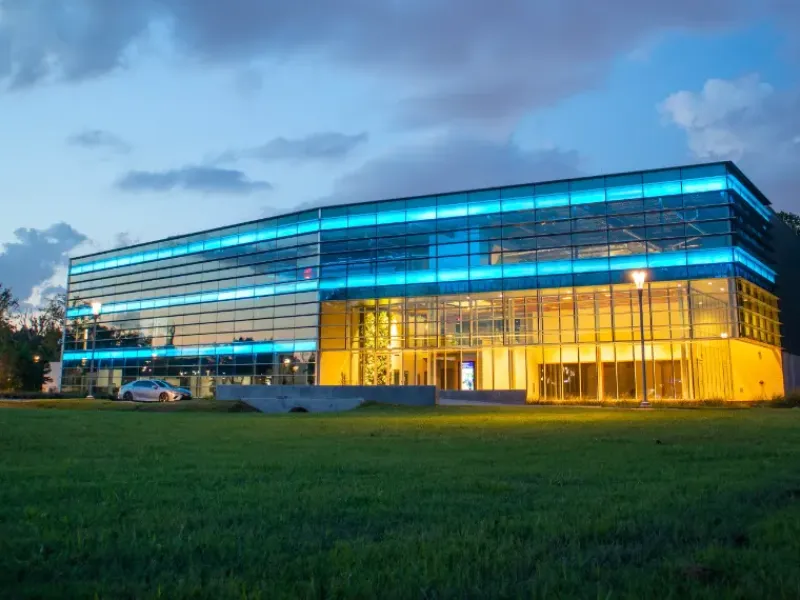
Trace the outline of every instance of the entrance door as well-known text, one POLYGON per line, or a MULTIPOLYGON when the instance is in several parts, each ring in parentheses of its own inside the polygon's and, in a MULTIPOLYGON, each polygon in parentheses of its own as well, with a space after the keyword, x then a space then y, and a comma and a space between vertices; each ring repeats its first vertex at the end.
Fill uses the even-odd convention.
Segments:
POLYGON ((436 357, 436 384, 439 389, 446 390, 458 390, 460 387, 460 365, 458 361, 459 357, 458 353, 439 353, 436 357))

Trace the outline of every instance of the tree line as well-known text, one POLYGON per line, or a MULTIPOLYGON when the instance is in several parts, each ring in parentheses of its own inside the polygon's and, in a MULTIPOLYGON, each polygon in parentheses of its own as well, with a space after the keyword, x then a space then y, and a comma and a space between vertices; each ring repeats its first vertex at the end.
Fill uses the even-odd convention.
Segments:
POLYGON ((800 215, 791 212, 785 211, 780 211, 777 213, 779 218, 782 221, 793 230, 795 234, 800 234, 800 215))
POLYGON ((62 325, 64 320, 66 300, 64 295, 57 295, 47 299, 43 307, 37 311, 21 310, 20 304, 11 289, 0 284, 0 390, 27 391, 40 391, 45 384, 53 382, 50 376, 50 363, 60 361, 62 337, 62 325))

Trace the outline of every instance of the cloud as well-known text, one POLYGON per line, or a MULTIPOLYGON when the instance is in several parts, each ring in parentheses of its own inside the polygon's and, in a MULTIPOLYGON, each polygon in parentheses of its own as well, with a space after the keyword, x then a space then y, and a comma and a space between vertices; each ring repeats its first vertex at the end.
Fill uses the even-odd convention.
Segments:
POLYGON ((51 278, 59 268, 68 264, 68 254, 88 238, 67 223, 61 222, 50 226, 46 229, 20 228, 14 232, 15 240, 5 244, 0 252, 0 278, 3 285, 12 288, 14 295, 23 300, 28 299, 37 286, 51 278))
POLYGON ((780 16, 780 21, 784 30, 788 32, 789 44, 790 49, 796 56, 800 57, 800 4, 795 0, 772 0, 775 6, 775 10, 780 16))
POLYGON ((264 74, 254 67, 249 67, 243 69, 236 74, 234 80, 235 88, 243 95, 247 95, 255 93, 261 90, 264 85, 264 74))
POLYGON ((343 159, 354 151, 357 147, 366 143, 368 136, 366 132, 350 135, 337 132, 322 132, 311 134, 303 138, 291 139, 279 137, 273 139, 263 145, 243 150, 225 152, 217 162, 228 162, 240 159, 254 159, 266 162, 283 160, 299 162, 326 161, 333 161, 343 159))
POLYGON ((15 87, 55 78, 76 81, 106 73, 125 64, 136 47, 146 43, 155 26, 170 32, 172 47, 204 63, 242 63, 263 58, 323 57, 329 63, 378 80, 395 92, 399 102, 399 120, 406 125, 424 125, 446 121, 512 122, 525 112, 600 83, 618 55, 634 51, 665 32, 678 29, 702 31, 737 24, 748 26, 757 16, 780 16, 794 5, 788 0, 676 0, 668 4, 661 0, 607 0, 601 3, 594 0, 508 0, 501 5, 483 0, 461 0, 456 11, 452 0, 359 0, 288 2, 281 0, 138 0, 129 3, 104 0, 74 0, 60 5, 34 0, 7 0, 0 36, 6 40, 5 69, 0 69, 15 87))
POLYGON ((131 236, 129 232, 123 231, 115 234, 114 239, 111 246, 111 249, 115 249, 135 245, 140 242, 139 238, 131 236))
POLYGON ((331 195, 306 204, 302 208, 325 205, 440 193, 572 177, 581 175, 578 153, 556 149, 536 150, 524 150, 512 141, 494 141, 456 136, 445 136, 430 143, 410 146, 367 162, 362 167, 340 179, 331 195))
POLYGON ((42 289, 41 292, 42 297, 46 299, 54 296, 66 294, 66 287, 59 285, 50 285, 52 286, 47 286, 42 289))
POLYGON ((86 130, 79 133, 71 135, 66 139, 69 145, 93 149, 106 149, 120 154, 129 153, 131 150, 131 145, 121 138, 110 132, 98 129, 86 130))
MULTIPOLYGON (((62 295, 66 294, 66 288, 62 285, 53 285, 48 281, 44 281, 35 287, 29 297, 19 303, 20 311, 24 313, 36 313, 42 310, 50 299, 58 295, 62 295)), ((67 277, 66 267, 58 269, 56 274, 50 278, 50 282, 57 277, 61 281, 65 281, 67 277)))
POLYGON ((157 16, 157 3, 150 0, 131 2, 108 2, 104 0, 73 0, 69 2, 51 2, 40 0, 3 0, 0 24, 0 79, 6 78, 13 89, 24 88, 57 77, 70 81, 84 80, 105 74, 125 64, 129 52, 148 30, 157 16))
POLYGON ((667 98, 657 107, 667 121, 679 127, 686 133, 689 149, 693 157, 704 160, 735 160, 778 205, 796 211, 800 209, 796 191, 800 185, 800 173, 797 168, 800 163, 800 89, 778 90, 755 74, 732 80, 709 79, 699 91, 678 91, 667 98))
POLYGON ((180 168, 162 171, 131 171, 124 175, 116 184, 118 189, 127 192, 166 192, 181 188, 186 191, 213 194, 246 195, 256 192, 272 190, 272 185, 265 181, 250 180, 242 171, 204 166, 188 166, 180 168))

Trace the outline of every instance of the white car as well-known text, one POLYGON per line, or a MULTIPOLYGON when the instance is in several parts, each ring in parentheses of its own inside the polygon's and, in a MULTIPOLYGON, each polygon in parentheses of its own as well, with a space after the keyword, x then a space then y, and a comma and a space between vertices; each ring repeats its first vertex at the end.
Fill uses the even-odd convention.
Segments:
POLYGON ((119 391, 117 396, 119 400, 132 401, 163 402, 170 402, 180 400, 190 399, 191 395, 189 391, 182 388, 177 388, 162 380, 147 380, 141 379, 122 386, 119 391))

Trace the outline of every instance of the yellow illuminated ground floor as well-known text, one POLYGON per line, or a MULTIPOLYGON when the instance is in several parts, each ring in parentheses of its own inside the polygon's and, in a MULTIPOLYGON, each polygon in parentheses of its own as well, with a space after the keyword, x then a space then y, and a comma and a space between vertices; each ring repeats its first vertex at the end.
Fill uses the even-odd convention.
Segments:
MULTIPOLYGON (((525 390, 528 401, 581 401, 637 399, 643 396, 642 345, 637 291, 627 284, 589 288, 520 291, 459 296, 325 302, 321 307, 320 346, 317 382, 324 385, 434 385, 444 390, 525 390)), ((776 299, 743 280, 716 280, 652 283, 643 295, 646 384, 649 399, 715 399, 758 400, 784 394, 776 299)))
MULTIPOLYGON (((320 383, 324 385, 434 385, 444 390, 525 390, 528 401, 613 400, 642 398, 642 353, 637 343, 551 346, 527 346, 442 350, 411 350, 389 353, 373 353, 362 351, 326 351, 320 355, 320 383)), ((783 394, 783 380, 780 350, 741 340, 716 340, 679 343, 647 343, 645 351, 648 397, 652 399, 724 399, 745 400, 767 399, 783 394)))

